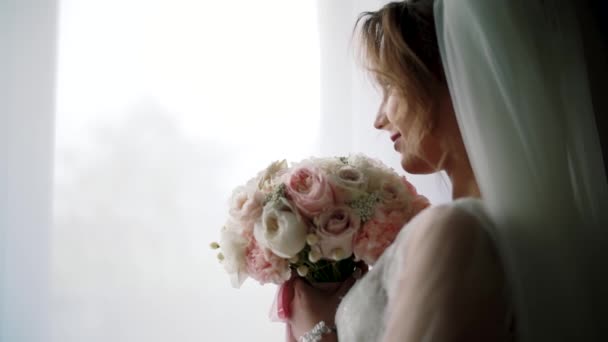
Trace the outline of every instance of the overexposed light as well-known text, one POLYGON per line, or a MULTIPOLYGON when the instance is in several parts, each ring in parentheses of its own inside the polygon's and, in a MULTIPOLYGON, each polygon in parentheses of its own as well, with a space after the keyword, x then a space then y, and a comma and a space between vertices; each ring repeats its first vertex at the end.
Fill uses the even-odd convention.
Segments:
POLYGON ((169 109, 188 135, 228 140, 238 137, 263 141, 273 139, 259 133, 274 124, 278 136, 304 139, 310 135, 307 131, 316 130, 319 120, 319 59, 315 4, 291 4, 279 1, 157 1, 123 0, 97 1, 67 0, 62 2, 59 59, 59 92, 58 102, 60 127, 69 131, 71 138, 92 121, 112 120, 123 115, 122 110, 143 100, 152 100, 169 109), (284 124, 297 122, 297 129, 284 124))
POLYGON ((287 158, 294 161, 317 153, 319 121, 319 50, 315 2, 260 1, 140 0, 61 0, 60 11, 55 160, 55 226, 53 232, 53 342, 106 341, 128 341, 277 340, 283 338, 283 325, 268 320, 268 311, 276 287, 247 282, 241 290, 235 290, 207 244, 217 239, 227 214, 227 200, 232 189, 257 173, 272 160, 287 158))

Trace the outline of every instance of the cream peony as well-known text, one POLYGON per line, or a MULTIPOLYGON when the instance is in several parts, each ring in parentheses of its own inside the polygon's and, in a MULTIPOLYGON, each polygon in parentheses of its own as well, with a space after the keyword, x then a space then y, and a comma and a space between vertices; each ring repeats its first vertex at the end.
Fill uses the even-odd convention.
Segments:
POLYGON ((260 245, 269 249, 278 256, 285 258, 289 258, 293 257, 305 247, 308 230, 308 226, 297 213, 290 203, 284 198, 280 198, 275 201, 271 201, 264 206, 261 219, 254 224, 254 236, 260 245))

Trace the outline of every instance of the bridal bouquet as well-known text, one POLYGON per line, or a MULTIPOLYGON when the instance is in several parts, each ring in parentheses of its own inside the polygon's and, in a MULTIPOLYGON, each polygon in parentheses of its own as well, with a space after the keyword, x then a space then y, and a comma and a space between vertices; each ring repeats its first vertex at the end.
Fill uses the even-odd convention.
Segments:
POLYGON ((356 262, 363 262, 372 266, 388 246, 392 243, 403 226, 430 203, 405 178, 378 161, 362 155, 353 155, 348 157, 334 158, 311 158, 289 166, 286 161, 274 162, 246 184, 235 189, 230 200, 229 218, 221 231, 220 243, 212 243, 212 247, 221 249, 218 257, 231 277, 232 285, 238 288, 248 276, 260 282, 280 284, 288 280, 294 272, 312 282, 334 282, 343 280, 354 272, 356 262))

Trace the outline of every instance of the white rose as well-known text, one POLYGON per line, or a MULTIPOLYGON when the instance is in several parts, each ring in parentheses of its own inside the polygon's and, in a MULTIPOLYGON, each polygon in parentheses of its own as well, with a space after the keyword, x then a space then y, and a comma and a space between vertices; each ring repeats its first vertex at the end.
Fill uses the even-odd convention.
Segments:
POLYGON ((406 210, 411 202, 412 196, 408 191, 407 187, 402 181, 402 180, 396 177, 387 177, 381 181, 378 193, 380 200, 385 208, 392 209, 399 209, 406 210))
POLYGON ((223 256, 222 263, 226 271, 230 276, 232 287, 239 288, 248 277, 246 261, 246 254, 249 241, 243 234, 243 229, 234 222, 228 221, 221 231, 220 240, 220 246, 223 256))
POLYGON ((254 237, 259 244, 269 249, 278 256, 285 258, 289 258, 293 257, 305 247, 308 228, 306 224, 295 210, 286 199, 280 198, 279 200, 269 202, 263 209, 262 218, 254 224, 254 237))
POLYGON ((336 173, 339 169, 345 165, 339 158, 332 157, 334 158, 312 158, 308 161, 309 165, 313 165, 322 169, 328 174, 332 174, 336 173))
POLYGON ((356 168, 366 175, 368 180, 367 187, 367 191, 371 193, 377 191, 381 188, 383 180, 389 177, 398 177, 398 175, 395 171, 384 164, 380 161, 361 154, 350 155, 348 159, 348 164, 356 168))
POLYGON ((363 154, 354 154, 347 157, 348 164, 361 170, 364 172, 368 172, 371 169, 381 169, 387 167, 383 163, 376 159, 371 158, 363 154))

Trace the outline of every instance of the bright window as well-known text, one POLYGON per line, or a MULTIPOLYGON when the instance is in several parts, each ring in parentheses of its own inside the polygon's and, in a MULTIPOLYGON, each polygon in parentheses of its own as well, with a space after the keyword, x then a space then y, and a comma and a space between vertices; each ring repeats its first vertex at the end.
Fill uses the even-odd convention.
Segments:
POLYGON ((279 340, 284 336, 283 324, 269 322, 268 313, 276 287, 260 285, 249 279, 240 291, 230 287, 229 279, 207 245, 217 238, 226 215, 229 192, 275 159, 298 160, 317 153, 319 117, 319 53, 315 1, 223 1, 61 0, 60 10, 55 167, 55 221, 53 235, 53 341, 58 342, 212 341, 279 340))

